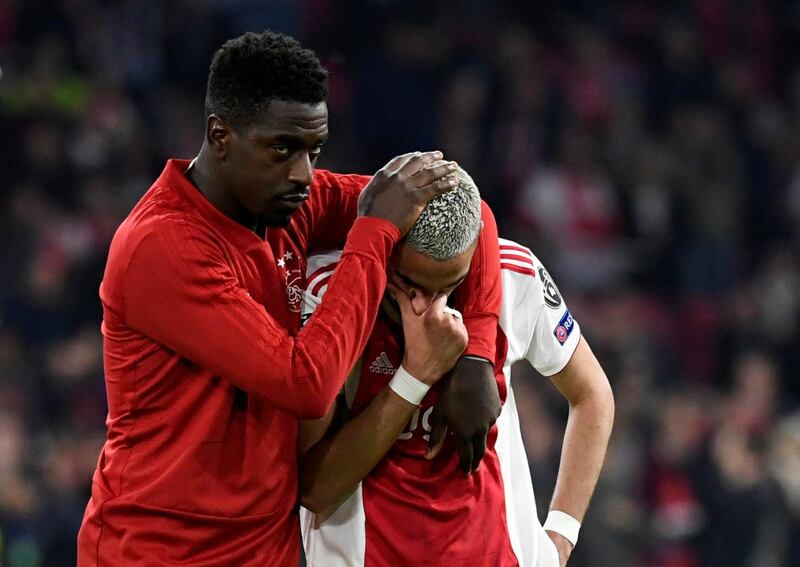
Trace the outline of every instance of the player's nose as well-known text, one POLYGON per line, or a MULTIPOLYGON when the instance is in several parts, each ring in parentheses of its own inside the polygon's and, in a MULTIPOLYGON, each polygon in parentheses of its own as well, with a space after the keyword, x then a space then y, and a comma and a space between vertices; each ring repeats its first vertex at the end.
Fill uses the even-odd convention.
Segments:
POLYGON ((298 152, 294 160, 291 165, 289 172, 289 181, 297 185, 308 186, 312 183, 313 179, 314 169, 309 154, 306 152, 298 152))

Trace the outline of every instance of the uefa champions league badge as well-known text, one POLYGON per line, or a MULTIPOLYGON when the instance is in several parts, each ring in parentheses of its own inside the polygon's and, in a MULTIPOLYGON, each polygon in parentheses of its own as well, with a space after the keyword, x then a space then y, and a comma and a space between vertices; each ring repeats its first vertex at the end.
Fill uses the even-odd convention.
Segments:
POLYGON ((559 343, 563 346, 569 337, 575 325, 575 321, 571 315, 569 309, 567 310, 560 320, 553 333, 559 343))
POLYGON ((539 267, 538 273, 542 282, 542 288, 545 304, 551 309, 557 310, 562 306, 562 297, 557 287, 547 271, 544 267, 539 267))
POLYGON ((277 267, 283 271, 286 287, 287 300, 289 307, 292 312, 301 312, 302 308, 303 290, 302 283, 303 285, 302 275, 297 260, 292 252, 287 250, 283 256, 277 260, 277 267))

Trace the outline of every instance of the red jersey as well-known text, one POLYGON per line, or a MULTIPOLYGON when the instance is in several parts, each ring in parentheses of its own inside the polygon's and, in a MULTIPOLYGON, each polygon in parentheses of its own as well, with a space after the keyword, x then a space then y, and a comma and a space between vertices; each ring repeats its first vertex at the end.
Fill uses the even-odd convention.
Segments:
MULTIPOLYGON (((346 375, 366 343, 385 285, 386 262, 400 234, 390 222, 372 218, 355 219, 357 195, 369 178, 316 171, 310 199, 296 213, 287 229, 270 230, 266 241, 222 214, 184 177, 189 161, 169 160, 162 174, 119 228, 113 240, 100 292, 103 308, 104 361, 108 401, 107 436, 93 480, 92 494, 78 538, 78 565, 166 565, 231 566, 296 565, 300 557, 297 511, 296 419, 322 416, 335 398, 346 375), (339 246, 351 225, 344 254, 318 318, 300 331, 295 289, 301 289, 308 249, 339 246)), ((476 320, 486 320, 479 302, 475 304, 476 320)))
MULTIPOLYGON (((485 456, 478 471, 466 478, 459 470, 455 444, 447 441, 438 457, 430 462, 424 458, 431 429, 430 417, 439 397, 441 382, 432 387, 390 449, 343 503, 329 515, 319 517, 306 509, 300 511, 308 567, 393 567, 397 565, 423 565, 439 567, 558 567, 558 551, 538 520, 534 493, 512 386, 512 365, 525 359, 543 375, 550 376, 564 369, 580 341, 580 328, 546 269, 529 249, 514 242, 500 239, 502 296, 494 371, 503 405, 501 414, 489 433, 485 456)), ((402 328, 380 313, 357 370, 345 384, 344 395, 352 415, 358 415, 386 387, 401 362, 404 350, 402 328)), ((309 279, 304 297, 304 316, 311 316, 327 288, 324 266, 330 274, 339 252, 314 255, 309 261, 309 279)))
MULTIPOLYGON (((438 400, 441 386, 440 382, 432 387, 391 449, 362 482, 361 489, 366 519, 366 553, 364 565, 372 567, 402 565, 424 560, 430 565, 463 565, 509 567, 518 565, 507 530, 503 483, 498 459, 494 447, 497 435, 495 426, 490 431, 485 455, 478 473, 466 476, 458 468, 458 455, 452 446, 445 446, 442 459, 425 460, 431 427, 430 416, 438 400)), ((350 414, 356 416, 383 390, 402 361, 404 350, 402 329, 380 314, 363 354, 360 376, 350 414)), ((505 401, 506 392, 501 362, 495 369, 502 401, 505 401)))
MULTIPOLYGON (((310 565, 343 565, 381 567, 410 564, 509 567, 518 566, 507 527, 504 488, 499 459, 494 449, 498 428, 490 429, 485 456, 477 473, 467 476, 460 471, 458 455, 452 442, 448 441, 439 458, 431 461, 424 458, 431 429, 430 418, 442 387, 440 382, 431 388, 397 440, 384 457, 360 483, 356 494, 343 505, 348 508, 330 523, 338 526, 338 518, 348 518, 342 526, 348 532, 344 537, 315 533, 307 538, 306 545, 316 545, 315 549, 306 549, 310 565)), ((344 389, 351 417, 358 416, 387 385, 403 359, 404 345, 402 328, 380 312, 360 362, 357 379, 348 380, 344 389)), ((338 252, 314 256, 310 267, 304 308, 305 316, 314 312, 334 270, 338 252)), ((507 391, 503 371, 506 350, 504 337, 501 333, 493 361, 501 400, 505 401, 507 391)), ((484 225, 479 241, 499 241, 491 211, 484 205, 482 213, 484 225)), ((486 272, 482 283, 498 300, 501 296, 494 290, 497 280, 489 278, 486 272)), ((498 333, 495 327, 485 339, 495 341, 498 333)), ((464 290, 458 288, 454 298, 458 308, 458 297, 464 290)))

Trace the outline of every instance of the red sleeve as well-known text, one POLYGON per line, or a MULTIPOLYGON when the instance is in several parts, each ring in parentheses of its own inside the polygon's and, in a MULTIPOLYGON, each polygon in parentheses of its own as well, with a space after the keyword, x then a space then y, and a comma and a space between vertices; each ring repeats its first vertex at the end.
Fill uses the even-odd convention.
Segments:
POLYGON ((339 249, 343 247, 349 230, 357 218, 357 204, 360 193, 371 180, 371 176, 352 174, 339 174, 324 170, 316 170, 310 190, 311 194, 308 205, 301 208, 292 220, 292 227, 300 245, 305 252, 339 249))
POLYGON ((323 417, 341 388, 348 372, 362 351, 373 325, 386 283, 386 263, 399 236, 398 230, 389 222, 373 218, 361 218, 354 224, 324 302, 309 323, 294 337, 240 286, 222 251, 209 234, 179 221, 166 220, 152 233, 139 242, 131 257, 124 279, 124 316, 129 326, 248 392, 266 397, 275 406, 299 418, 306 419, 323 417))
MULTIPOLYGON (((482 219, 484 224, 468 277, 459 288, 456 299, 456 304, 462 312, 471 339, 464 354, 485 358, 494 362, 496 347, 496 338, 501 299, 500 258, 497 226, 493 213, 486 203, 482 201, 482 219)), ((298 236, 308 252, 341 248, 349 228, 357 215, 357 203, 359 194, 370 180, 371 176, 333 173, 326 170, 316 170, 312 187, 313 200, 310 207, 304 207, 304 215, 298 218, 295 229, 307 236, 298 236)))
POLYGON ((462 312, 465 325, 469 333, 469 342, 464 354, 484 358, 493 363, 495 359, 497 328, 502 297, 502 290, 500 270, 500 257, 497 226, 493 213, 487 204, 481 201, 483 226, 467 278, 457 290, 455 301, 457 308, 462 312))

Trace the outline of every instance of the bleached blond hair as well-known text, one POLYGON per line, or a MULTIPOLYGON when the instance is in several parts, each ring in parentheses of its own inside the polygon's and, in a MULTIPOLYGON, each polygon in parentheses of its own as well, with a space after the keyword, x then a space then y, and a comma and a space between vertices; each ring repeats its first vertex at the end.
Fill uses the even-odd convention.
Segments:
POLYGON ((459 183, 452 190, 436 197, 429 202, 408 234, 404 243, 419 252, 439 261, 447 260, 461 254, 475 242, 481 230, 481 203, 479 191, 474 181, 463 169, 459 168, 454 174, 459 183))

